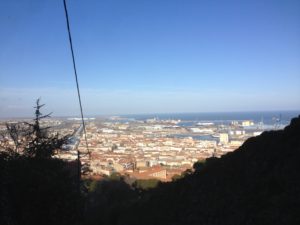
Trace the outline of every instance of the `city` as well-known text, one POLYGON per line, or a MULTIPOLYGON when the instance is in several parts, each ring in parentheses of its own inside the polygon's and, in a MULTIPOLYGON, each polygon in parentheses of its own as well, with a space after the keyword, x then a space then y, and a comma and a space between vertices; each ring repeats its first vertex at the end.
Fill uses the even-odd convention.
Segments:
MULTIPOLYGON (((47 119, 43 121, 41 125, 45 127, 51 127, 50 132, 62 135, 69 135, 68 142, 62 146, 61 150, 57 151, 54 157, 67 161, 73 161, 77 160, 79 150, 83 176, 96 179, 100 179, 104 176, 109 176, 115 173, 137 179, 157 179, 161 181, 171 181, 175 175, 180 175, 187 170, 192 170, 195 162, 204 162, 207 158, 214 157, 219 157, 240 147, 248 138, 259 135, 265 130, 282 128, 283 125, 274 124, 273 126, 264 124, 261 122, 256 123, 252 120, 200 121, 184 121, 177 119, 167 119, 151 118, 144 120, 138 120, 131 118, 113 116, 106 118, 85 118, 86 130, 86 143, 83 127, 80 118, 47 119)), ((5 136, 1 141, 7 141, 13 146, 13 142, 9 136, 5 136)), ((5 122, 2 123, 0 128, 3 132, 6 128, 5 122)), ((12 121, 8 123, 16 123, 17 121, 12 121)))
POLYGON ((87 1, 65 0, 49 1, 21 0, 0 0, 0 225, 256 225, 300 225, 300 0, 209 1, 139 0, 87 1))

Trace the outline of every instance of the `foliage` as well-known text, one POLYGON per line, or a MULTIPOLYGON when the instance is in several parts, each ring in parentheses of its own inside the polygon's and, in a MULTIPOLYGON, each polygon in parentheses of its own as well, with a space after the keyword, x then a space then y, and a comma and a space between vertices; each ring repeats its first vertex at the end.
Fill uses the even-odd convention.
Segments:
POLYGON ((91 225, 94 224, 108 224, 106 225, 115 224, 118 218, 122 211, 138 199, 138 193, 129 185, 122 179, 114 179, 108 178, 103 180, 95 181, 90 182, 90 191, 87 197, 86 204, 85 220, 85 224, 91 225))
POLYGON ((48 128, 41 128, 39 121, 43 117, 39 111, 42 106, 37 101, 36 118, 33 124, 8 124, 9 134, 16 147, 8 147, 7 142, 2 138, 0 156, 0 224, 7 225, 51 224, 124 225, 142 224, 147 225, 164 225, 197 224, 201 225, 262 224, 278 225, 285 224, 300 224, 300 173, 300 166, 299 162, 300 154, 300 116, 292 120, 290 125, 283 130, 265 132, 260 136, 248 139, 239 149, 220 158, 212 158, 194 164, 193 170, 187 170, 178 177, 174 177, 174 182, 162 183, 157 180, 131 180, 116 173, 109 177, 98 181, 90 180, 84 181, 88 191, 85 196, 80 193, 77 184, 76 176, 71 174, 67 163, 50 157, 63 141, 62 137, 47 135, 48 128), (83 213, 83 196, 85 205, 83 213))
POLYGON ((40 109, 42 106, 37 99, 34 123, 29 123, 25 122, 12 124, 7 124, 7 132, 1 136, 9 135, 14 142, 14 146, 8 145, 6 139, 1 142, 0 161, 0 225, 7 225, 11 224, 18 225, 22 225, 43 224, 47 225, 62 224, 79 224, 82 213, 82 198, 78 188, 77 176, 72 175, 69 163, 56 159, 51 158, 55 150, 61 146, 65 141, 67 137, 59 137, 58 134, 52 135, 48 134, 48 127, 44 128, 40 126, 40 120, 50 115, 42 116, 40 109))
POLYGON ((157 187, 160 183, 160 181, 156 179, 148 179, 142 180, 144 179, 140 179, 136 180, 133 184, 133 188, 134 187, 138 189, 146 190, 157 187))
POLYGON ((112 173, 109 177, 108 175, 108 179, 113 180, 117 180, 118 181, 122 179, 122 178, 121 174, 120 174, 116 172, 112 173))
POLYGON ((22 225, 41 224, 77 224, 79 218, 81 207, 81 200, 80 193, 77 192, 76 183, 76 179, 70 175, 70 173, 65 162, 57 159, 52 159, 32 158, 24 156, 12 157, 1 153, 0 158, 1 172, 0 176, 1 184, 1 206, 0 224, 18 224, 22 225))
POLYGON ((180 174, 175 174, 172 178, 173 183, 174 182, 183 178, 184 176, 182 174, 178 175, 180 174))
POLYGON ((10 123, 6 124, 7 129, 6 134, 2 134, 2 136, 8 135, 12 139, 14 143, 14 147, 8 145, 4 141, 1 145, 2 149, 12 154, 16 154, 21 153, 29 157, 46 158, 50 158, 54 155, 55 151, 61 147, 68 140, 69 136, 60 137, 58 133, 54 134, 50 134, 48 131, 50 127, 42 127, 40 124, 42 119, 49 117, 51 113, 46 115, 43 115, 40 110, 45 104, 40 105, 40 99, 36 100, 35 113, 35 117, 33 123, 24 122, 10 123))
POLYGON ((199 161, 201 160, 197 161, 198 162, 194 163, 193 168, 196 173, 200 171, 201 171, 202 167, 203 169, 205 165, 205 160, 203 160, 199 161))
POLYGON ((150 189, 129 207, 123 209, 117 224, 124 225, 142 224, 146 225, 161 224, 167 225, 194 224, 206 224, 210 225, 217 224, 227 225, 236 224, 262 224, 279 225, 286 224, 293 225, 300 224, 300 173, 300 166, 299 162, 300 154, 300 116, 291 121, 290 125, 283 130, 265 132, 260 136, 248 139, 239 149, 220 158, 210 158, 204 163, 197 163, 194 167, 196 171, 174 182, 160 185, 156 188, 150 189))

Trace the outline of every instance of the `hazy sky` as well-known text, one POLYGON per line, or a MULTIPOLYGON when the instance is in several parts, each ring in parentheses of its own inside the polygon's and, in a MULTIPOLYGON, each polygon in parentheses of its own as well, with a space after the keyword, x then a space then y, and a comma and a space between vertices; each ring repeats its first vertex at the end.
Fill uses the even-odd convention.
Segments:
MULTIPOLYGON (((300 109, 300 0, 243 0, 239 1, 189 0, 67 0, 84 109, 86 115, 167 112, 247 111, 300 109)), ((33 113, 32 107, 36 98, 41 97, 43 103, 48 104, 44 111, 53 111, 55 116, 64 115, 79 115, 79 110, 65 20, 62 0, 0 0, 0 117, 13 116, 27 116, 33 113)))

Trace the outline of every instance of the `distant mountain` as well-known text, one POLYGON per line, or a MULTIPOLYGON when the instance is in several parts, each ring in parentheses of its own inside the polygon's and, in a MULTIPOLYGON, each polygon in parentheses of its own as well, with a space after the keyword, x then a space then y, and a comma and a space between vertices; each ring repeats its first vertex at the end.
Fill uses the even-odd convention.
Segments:
POLYGON ((210 158, 193 173, 175 182, 163 184, 142 196, 140 200, 125 209, 114 214, 113 223, 123 225, 190 225, 252 225, 257 224, 284 225, 300 224, 300 116, 291 121, 290 125, 283 130, 265 132, 259 136, 248 139, 239 149, 220 158, 210 158))

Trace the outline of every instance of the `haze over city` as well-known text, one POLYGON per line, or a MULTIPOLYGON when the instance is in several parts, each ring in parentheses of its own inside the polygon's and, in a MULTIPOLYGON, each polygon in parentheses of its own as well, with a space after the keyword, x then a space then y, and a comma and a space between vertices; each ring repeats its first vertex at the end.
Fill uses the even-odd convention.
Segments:
MULTIPOLYGON (((70 19, 84 109, 86 115, 141 113, 155 113, 233 111, 300 110, 300 105, 300 1, 294 1, 253 1, 172 1, 72 1, 69 7, 70 19)), ((78 115, 79 111, 63 9, 61 1, 13 1, 0 1, 0 117, 31 116, 35 99, 41 97, 46 106, 45 111, 53 111, 56 116, 78 115)))

